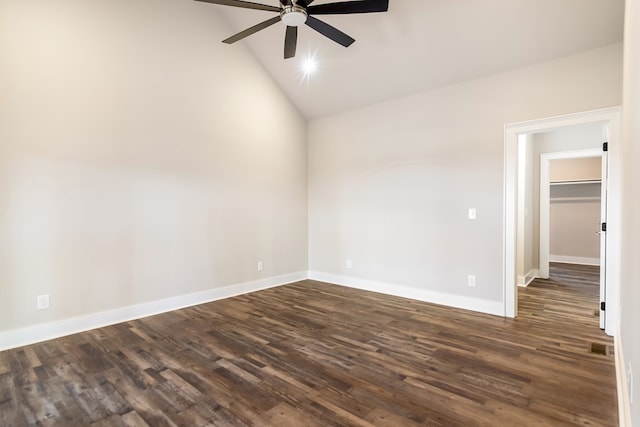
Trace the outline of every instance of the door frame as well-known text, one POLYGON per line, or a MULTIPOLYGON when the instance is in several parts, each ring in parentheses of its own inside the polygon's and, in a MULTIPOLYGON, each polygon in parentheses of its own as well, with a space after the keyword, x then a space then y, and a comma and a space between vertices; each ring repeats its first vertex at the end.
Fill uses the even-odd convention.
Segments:
POLYGON ((503 196, 504 206, 503 229, 503 287, 504 317, 515 318, 517 315, 517 282, 516 271, 517 217, 518 135, 545 132, 564 127, 592 123, 607 125, 609 136, 609 146, 608 157, 609 165, 607 208, 608 216, 606 250, 607 263, 606 280, 608 285, 606 291, 607 309, 605 313, 606 319, 606 333, 615 337, 617 332, 619 299, 620 258, 621 216, 622 160, 618 148, 620 144, 621 107, 615 107, 591 111, 504 125, 504 192, 503 196))
MULTIPOLYGON (((560 159, 598 158, 602 159, 603 153, 602 148, 590 148, 578 150, 557 152, 541 153, 540 160, 540 165, 539 208, 539 277, 545 279, 549 279, 550 248, 550 161, 560 159)), ((606 176, 603 175, 601 184, 604 188, 606 185, 606 176)))

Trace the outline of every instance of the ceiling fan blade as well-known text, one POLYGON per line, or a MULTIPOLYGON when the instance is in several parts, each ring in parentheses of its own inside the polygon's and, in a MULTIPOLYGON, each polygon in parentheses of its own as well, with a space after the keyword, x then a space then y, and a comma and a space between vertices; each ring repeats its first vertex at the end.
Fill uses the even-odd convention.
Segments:
POLYGON ((259 31, 268 27, 280 21, 280 16, 279 15, 275 17, 260 23, 247 29, 228 38, 222 41, 224 43, 231 44, 236 42, 259 31))
POLYGON ((355 40, 346 34, 332 26, 312 16, 307 17, 306 25, 312 28, 327 37, 339 44, 345 47, 350 46, 355 40))
POLYGON ((284 6, 291 6, 292 4, 292 0, 280 0, 281 5, 284 6))
POLYGON ((294 26, 287 26, 285 39, 284 54, 284 58, 286 59, 295 57, 297 42, 298 27, 294 26))
POLYGON ((239 0, 195 0, 197 1, 210 3, 229 6, 239 7, 243 8, 261 10, 277 12, 279 13, 281 9, 274 6, 266 5, 239 0))
POLYGON ((388 0, 358 0, 354 1, 348 1, 344 2, 323 4, 308 7, 308 13, 313 15, 330 14, 348 14, 361 13, 384 12, 388 11, 388 0))
POLYGON ((297 4, 302 6, 306 8, 307 7, 315 0, 298 0, 297 3, 297 4))

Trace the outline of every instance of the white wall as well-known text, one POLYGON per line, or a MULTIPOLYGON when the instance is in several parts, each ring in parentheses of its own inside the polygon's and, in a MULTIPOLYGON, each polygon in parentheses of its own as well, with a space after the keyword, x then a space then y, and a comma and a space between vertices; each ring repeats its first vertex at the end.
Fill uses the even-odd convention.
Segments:
POLYGON ((177 296, 307 271, 307 238, 306 123, 255 60, 240 44, 231 48, 219 42, 231 31, 209 4, 178 0, 114 0, 95 2, 80 0, 1 1, 0 6, 0 227, 0 332, 177 296), (36 312, 36 295, 50 293, 51 309, 36 312), (264 271, 257 272, 256 261, 264 260, 264 271))
MULTIPOLYGON (((535 171, 535 158, 537 155, 535 145, 535 134, 524 134, 519 137, 526 139, 525 156, 525 164, 524 183, 518 182, 518 191, 525 191, 524 199, 525 203, 524 211, 517 211, 516 216, 516 225, 523 228, 522 245, 522 256, 516 251, 516 259, 522 259, 523 270, 516 270, 518 286, 527 285, 535 278, 539 276, 539 255, 536 250, 539 246, 539 235, 536 230, 539 230, 539 212, 535 209, 539 209, 539 189, 536 190, 535 178, 539 173, 539 167, 535 171)), ((523 147, 518 147, 518 156, 520 156, 523 147)), ((518 181, 523 177, 518 174, 518 181)))
MULTIPOLYGON (((640 272, 640 202, 640 129, 640 0, 626 0, 624 68, 623 126, 622 124, 624 169, 623 210, 623 243, 621 264, 622 278, 620 295, 621 307, 621 324, 619 340, 621 347, 617 348, 617 360, 621 362, 621 378, 626 381, 628 374, 633 373, 632 384, 628 384, 627 393, 631 387, 633 392, 618 396, 628 405, 628 398, 633 394, 633 403, 627 407, 629 411, 633 425, 640 426, 640 336, 638 332, 640 328, 640 288, 639 284, 640 272)), ((622 424, 630 427, 632 423, 622 424)), ((621 420, 625 420, 624 412, 621 420)))
POLYGON ((615 45, 574 56, 408 97, 313 121, 309 125, 309 264, 316 277, 330 278, 343 283, 392 291, 401 288, 402 292, 485 311, 501 312, 503 296, 502 281, 503 264, 502 245, 503 219, 503 134, 504 124, 618 105, 621 97, 621 45, 615 45), (478 208, 478 219, 472 222, 467 219, 467 208, 478 208), (467 287, 468 274, 477 276, 477 287, 467 287), (353 269, 346 269, 346 259, 352 259, 353 269))
POLYGON ((534 222, 534 218, 537 218, 534 208, 534 204, 535 196, 540 196, 534 194, 534 178, 536 175, 534 168, 534 162, 535 148, 533 139, 533 135, 526 135, 526 155, 524 179, 525 179, 524 188, 525 212, 518 216, 518 221, 524 221, 524 250, 523 271, 518 274, 525 277, 524 282, 537 275, 537 271, 539 267, 537 260, 539 255, 536 253, 533 238, 534 227, 537 226, 534 222))
MULTIPOLYGON (((549 258, 551 262, 566 262, 599 265, 600 257, 600 237, 596 233, 600 230, 601 216, 601 185, 597 183, 584 184, 552 185, 550 189, 549 220, 549 258)), ((555 161, 551 161, 552 166, 555 161)))
POLYGON ((517 215, 517 224, 516 266, 517 284, 520 286, 527 286, 532 280, 538 276, 538 266, 534 265, 533 242, 533 221, 534 217, 533 207, 534 193, 533 195, 534 157, 534 135, 530 134, 522 134, 518 136, 517 195, 518 200, 517 215))
MULTIPOLYGON (((553 159, 550 163, 549 178, 551 182, 558 181, 596 180, 601 179, 602 171, 602 161, 601 157, 587 157, 584 158, 553 159)), ((599 138, 593 138, 597 140, 599 138)))
POLYGON ((527 177, 530 168, 527 161, 527 153, 531 144, 529 134, 518 135, 517 170, 517 195, 516 208, 518 220, 516 226, 516 272, 518 285, 522 286, 527 285, 527 271, 526 267, 531 267, 527 265, 527 248, 525 244, 525 235, 527 231, 528 221, 530 218, 527 202, 527 198, 528 192, 526 191, 527 181, 527 177))

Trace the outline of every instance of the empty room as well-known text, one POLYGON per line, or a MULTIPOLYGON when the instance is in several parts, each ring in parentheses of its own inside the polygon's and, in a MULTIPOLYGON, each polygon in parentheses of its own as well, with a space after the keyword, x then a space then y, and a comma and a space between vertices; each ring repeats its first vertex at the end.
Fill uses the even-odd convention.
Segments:
POLYGON ((465 0, 0 0, 0 426, 640 426, 640 309, 640 83, 640 0, 479 1, 465 0))

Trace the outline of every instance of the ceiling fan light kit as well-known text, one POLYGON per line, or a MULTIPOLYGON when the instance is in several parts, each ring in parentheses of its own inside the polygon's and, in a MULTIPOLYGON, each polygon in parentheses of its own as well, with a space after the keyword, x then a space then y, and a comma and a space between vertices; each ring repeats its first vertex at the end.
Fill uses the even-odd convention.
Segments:
POLYGON ((280 0, 280 7, 239 0, 196 0, 198 1, 228 6, 267 11, 279 13, 279 16, 268 19, 222 41, 229 44, 234 43, 244 38, 281 21, 287 26, 285 37, 284 56, 286 60, 295 56, 297 41, 297 27, 304 24, 344 47, 350 46, 355 40, 336 28, 316 18, 312 15, 348 14, 386 12, 388 8, 388 0, 354 0, 310 6, 314 0, 280 0))
POLYGON ((303 24, 307 21, 307 14, 306 9, 300 6, 293 4, 295 5, 289 5, 284 7, 280 14, 280 17, 283 23, 284 23, 288 26, 293 26, 297 27, 303 24))

